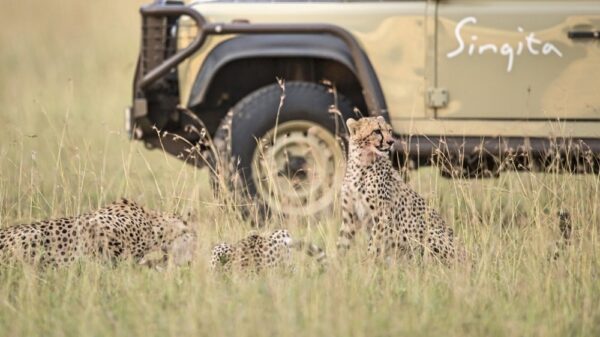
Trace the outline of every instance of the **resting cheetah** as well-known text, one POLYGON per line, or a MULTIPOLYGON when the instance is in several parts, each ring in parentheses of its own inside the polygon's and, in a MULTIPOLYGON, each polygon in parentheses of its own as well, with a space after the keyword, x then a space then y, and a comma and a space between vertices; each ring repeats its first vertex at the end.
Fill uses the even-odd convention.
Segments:
POLYGON ((32 263, 37 263, 41 266, 61 266, 69 264, 82 257, 87 256, 106 258, 113 261, 132 258, 137 262, 145 263, 144 257, 149 253, 161 251, 171 258, 175 264, 184 264, 191 261, 196 239, 195 231, 176 216, 147 210, 133 202, 122 199, 96 211, 78 216, 18 225, 0 229, 0 261, 5 262, 19 260, 32 263))
POLYGON ((409 187, 403 180, 397 170, 393 168, 389 153, 394 141, 391 128, 382 117, 369 117, 358 120, 350 119, 346 123, 349 130, 349 151, 347 168, 342 188, 342 224, 337 245, 342 252, 348 249, 356 233, 361 227, 365 227, 369 237, 369 256, 379 257, 383 256, 387 257, 400 255, 409 256, 416 255, 433 256, 445 262, 456 256, 452 229, 448 227, 436 211, 427 207, 425 200, 409 187))
MULTIPOLYGON (((290 267, 291 259, 291 248, 300 249, 304 247, 304 242, 297 240, 293 240, 287 230, 278 230, 271 233, 268 237, 257 234, 252 234, 233 245, 226 243, 221 243, 213 247, 211 258, 211 268, 214 270, 230 270, 233 268, 237 270, 242 270, 259 271, 279 266, 290 267)), ((322 249, 312 244, 308 244, 306 248, 306 252, 309 256, 313 256, 322 265, 325 258, 325 255, 322 249)))

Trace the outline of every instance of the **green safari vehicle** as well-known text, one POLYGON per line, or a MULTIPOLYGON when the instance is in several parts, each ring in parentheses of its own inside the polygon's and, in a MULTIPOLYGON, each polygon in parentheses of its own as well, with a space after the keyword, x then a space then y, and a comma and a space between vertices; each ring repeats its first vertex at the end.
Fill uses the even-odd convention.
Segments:
POLYGON ((584 0, 472 0, 322 1, 203 1, 186 4, 176 1, 160 1, 141 7, 141 47, 133 87, 133 103, 127 111, 127 127, 132 138, 141 140, 150 148, 160 148, 198 167, 209 166, 216 177, 223 177, 229 187, 238 186, 268 208, 299 215, 314 214, 331 207, 343 171, 345 118, 381 114, 391 123, 398 139, 392 155, 400 170, 436 164, 447 177, 494 177, 504 170, 559 171, 599 173, 600 149, 600 1, 584 0))

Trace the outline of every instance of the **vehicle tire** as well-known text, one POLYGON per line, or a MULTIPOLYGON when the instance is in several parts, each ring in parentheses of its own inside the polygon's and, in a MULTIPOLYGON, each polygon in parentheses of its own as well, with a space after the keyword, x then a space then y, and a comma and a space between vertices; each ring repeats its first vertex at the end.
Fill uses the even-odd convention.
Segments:
POLYGON ((345 119, 351 116, 353 108, 350 102, 326 86, 305 82, 289 82, 266 86, 251 93, 234 106, 223 120, 214 137, 217 159, 212 170, 212 185, 216 192, 224 190, 228 192, 224 200, 236 200, 236 204, 252 205, 253 210, 243 209, 244 215, 264 217, 270 215, 299 216, 316 215, 331 209, 337 191, 341 185, 345 163, 346 134, 345 119))

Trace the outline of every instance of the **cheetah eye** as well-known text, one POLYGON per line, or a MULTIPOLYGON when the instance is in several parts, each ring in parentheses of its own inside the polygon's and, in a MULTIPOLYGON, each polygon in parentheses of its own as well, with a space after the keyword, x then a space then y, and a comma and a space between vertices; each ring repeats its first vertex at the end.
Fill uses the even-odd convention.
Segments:
POLYGON ((374 129, 372 133, 374 134, 381 135, 382 135, 382 131, 379 129, 375 129, 375 131, 374 129))

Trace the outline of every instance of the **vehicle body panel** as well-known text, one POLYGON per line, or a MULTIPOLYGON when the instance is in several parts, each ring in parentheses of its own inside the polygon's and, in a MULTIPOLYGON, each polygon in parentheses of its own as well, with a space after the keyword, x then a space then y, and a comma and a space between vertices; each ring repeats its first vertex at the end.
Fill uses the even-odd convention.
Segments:
MULTIPOLYGON (((594 82, 600 73, 600 49, 597 41, 572 41, 566 36, 569 29, 597 29, 600 25, 600 16, 591 14, 600 12, 600 2, 588 1, 568 3, 561 1, 463 1, 439 1, 436 15, 435 2, 417 1, 346 3, 260 3, 198 3, 191 5, 204 15, 209 22, 230 22, 234 20, 247 20, 252 23, 327 23, 341 26, 354 34, 372 63, 385 96, 392 125, 398 134, 407 135, 567 137, 593 138, 600 137, 600 95, 596 95, 594 82), (516 50, 521 41, 524 51, 513 58, 511 72, 507 72, 507 57, 488 51, 479 56, 477 46, 491 43, 500 47, 506 42, 516 50), (529 55, 525 36, 533 32, 540 41, 552 43, 563 56, 558 56, 553 50, 546 55, 529 55), (437 87, 449 89, 449 105, 435 109, 427 107, 426 90, 437 87), (456 24, 467 17, 476 17, 477 24, 466 23, 460 33, 465 46, 461 52, 449 59, 448 54, 457 50, 456 24), (477 35, 475 55, 468 55, 471 35, 477 35)), ((210 52, 221 43, 236 36, 210 36, 198 52, 179 67, 181 99, 184 105, 188 103, 196 77, 210 52)), ((184 45, 190 41, 183 38, 179 44, 184 45)), ((192 27, 186 36, 194 37, 192 27)), ((543 42, 538 48, 542 54, 543 42)))
POLYGON ((436 118, 449 119, 543 120, 600 120, 600 97, 597 93, 597 81, 600 76, 600 47, 596 39, 573 40, 568 37, 568 31, 590 31, 600 28, 600 2, 562 1, 558 2, 522 1, 464 1, 441 1, 438 8, 438 25, 437 86, 448 89, 451 97, 448 107, 436 110, 436 118))
MULTIPOLYGON (((132 125, 138 123, 132 135, 152 147, 161 147, 179 156, 182 145, 171 150, 149 128, 154 127, 179 134, 195 145, 199 138, 184 132, 191 125, 214 134, 228 111, 249 94, 280 78, 314 83, 337 75, 340 91, 364 113, 389 117, 400 144, 396 151, 416 165, 431 165, 431 158, 446 149, 445 157, 466 158, 475 171, 483 153, 500 161, 507 156, 536 157, 519 164, 521 168, 531 168, 534 161, 543 170, 557 152, 567 153, 575 146, 575 156, 582 154, 600 155, 600 99, 596 87, 600 72, 600 1, 532 0, 515 1, 503 0, 410 0, 406 1, 322 2, 313 3, 267 2, 196 2, 187 7, 179 3, 158 2, 142 9, 143 25, 141 67, 134 83, 134 104, 128 115, 132 125), (160 43, 170 46, 177 41, 174 53, 160 51, 160 43), (154 70, 147 63, 153 56, 159 61, 154 70), (185 117, 190 111, 196 118, 185 117)), ((459 167, 465 163, 455 161, 452 165, 459 167)), ((600 171, 599 158, 594 172, 600 171)), ((487 167, 496 171, 493 162, 487 167)))
MULTIPOLYGON (((426 79, 425 71, 426 33, 425 24, 427 1, 405 1, 376 4, 354 3, 314 3, 301 5, 292 3, 263 3, 259 6, 249 3, 199 3, 192 5, 204 15, 209 22, 229 22, 242 19, 254 23, 325 23, 337 25, 350 31, 357 39, 372 62, 389 107, 394 106, 393 111, 388 111, 397 119, 426 118, 424 91, 426 79)), ((207 55, 219 44, 234 36, 210 36, 203 47, 192 57, 179 67, 182 103, 187 105, 196 75, 200 70, 207 55)), ((184 45, 189 42, 182 38, 179 44, 184 45)))

